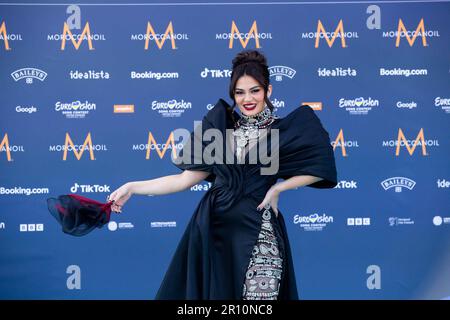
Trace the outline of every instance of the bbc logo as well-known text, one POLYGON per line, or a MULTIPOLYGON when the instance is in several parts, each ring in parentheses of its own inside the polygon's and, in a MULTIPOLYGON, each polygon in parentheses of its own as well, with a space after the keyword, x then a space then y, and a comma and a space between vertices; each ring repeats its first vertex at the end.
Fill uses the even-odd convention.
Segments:
POLYGON ((40 223, 41 224, 20 224, 19 228, 20 232, 42 232, 44 229, 44 224, 40 223))
POLYGON ((366 217, 367 218, 347 218, 347 225, 350 226, 366 226, 371 224, 371 222, 370 218, 366 217))

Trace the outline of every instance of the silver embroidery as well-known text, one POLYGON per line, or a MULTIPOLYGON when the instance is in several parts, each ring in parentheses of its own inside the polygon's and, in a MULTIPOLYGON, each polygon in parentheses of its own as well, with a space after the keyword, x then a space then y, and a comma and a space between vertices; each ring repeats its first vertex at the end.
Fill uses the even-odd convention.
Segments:
POLYGON ((246 274, 246 278, 243 287, 243 300, 276 300, 278 296, 282 271, 282 258, 279 251, 276 237, 274 233, 273 227, 270 221, 271 217, 270 207, 266 207, 262 215, 263 220, 256 244, 253 249, 252 254, 246 274))

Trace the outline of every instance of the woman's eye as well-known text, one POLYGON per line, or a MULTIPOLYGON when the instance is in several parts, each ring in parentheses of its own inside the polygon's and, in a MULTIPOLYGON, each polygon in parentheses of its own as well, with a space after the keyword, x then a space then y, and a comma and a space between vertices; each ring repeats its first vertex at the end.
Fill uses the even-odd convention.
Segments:
POLYGON ((256 89, 250 92, 254 93, 257 93, 261 90, 258 89, 256 89))
POLYGON ((238 95, 242 95, 244 93, 242 92, 237 92, 234 94, 238 95))

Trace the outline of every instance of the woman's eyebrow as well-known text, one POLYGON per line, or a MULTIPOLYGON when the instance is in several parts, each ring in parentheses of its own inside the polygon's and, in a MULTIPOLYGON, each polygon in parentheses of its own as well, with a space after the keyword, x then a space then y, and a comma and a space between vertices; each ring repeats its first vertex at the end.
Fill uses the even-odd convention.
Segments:
MULTIPOLYGON (((250 90, 261 87, 258 85, 259 86, 255 86, 251 88, 250 89, 250 90)), ((244 90, 240 88, 236 88, 236 92, 238 90, 242 90, 242 91, 244 90)))

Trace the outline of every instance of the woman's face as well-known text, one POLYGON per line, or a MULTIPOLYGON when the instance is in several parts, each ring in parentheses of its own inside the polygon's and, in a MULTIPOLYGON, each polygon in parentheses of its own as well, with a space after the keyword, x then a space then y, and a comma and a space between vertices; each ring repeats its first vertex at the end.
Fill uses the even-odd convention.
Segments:
MULTIPOLYGON (((265 105, 264 96, 264 88, 257 80, 250 76, 246 75, 240 77, 236 83, 234 98, 237 105, 241 113, 247 116, 251 116, 257 114, 263 110, 265 105)), ((270 84, 268 88, 267 96, 270 97, 272 89, 270 84)))

